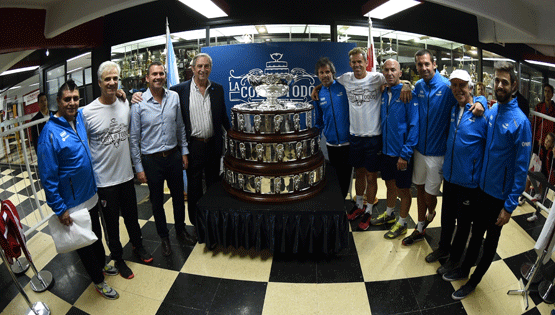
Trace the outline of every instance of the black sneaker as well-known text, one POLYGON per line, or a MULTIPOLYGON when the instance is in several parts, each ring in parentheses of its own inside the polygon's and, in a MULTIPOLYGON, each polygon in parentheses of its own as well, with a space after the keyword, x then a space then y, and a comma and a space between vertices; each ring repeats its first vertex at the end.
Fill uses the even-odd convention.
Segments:
POLYGON ((149 263, 153 261, 153 259, 152 255, 148 252, 147 253, 146 249, 142 246, 134 248, 133 247, 133 252, 137 257, 138 255, 139 259, 145 263, 149 263))
POLYGON ((424 240, 425 233, 425 229, 421 234, 418 230, 419 229, 415 229, 412 234, 406 237, 402 240, 402 244, 406 246, 409 246, 413 244, 421 241, 424 240))
POLYGON ((442 279, 449 282, 454 281, 466 279, 468 278, 468 272, 464 272, 461 268, 456 268, 442 275, 442 279))
POLYGON ((453 270, 458 267, 458 263, 455 263, 450 260, 448 260, 448 261, 437 269, 437 273, 441 275, 445 275, 444 274, 453 270))
POLYGON ((126 264, 124 260, 119 260, 115 262, 115 265, 118 269, 121 276, 126 279, 131 279, 134 277, 134 273, 132 271, 126 264))
POLYGON ((429 263, 432 263, 437 261, 440 259, 446 258, 449 256, 449 252, 442 249, 437 249, 425 257, 425 261, 429 263))
POLYGON ((461 300, 465 298, 475 290, 476 286, 467 283, 464 285, 459 289, 454 292, 451 297, 455 300, 461 300))

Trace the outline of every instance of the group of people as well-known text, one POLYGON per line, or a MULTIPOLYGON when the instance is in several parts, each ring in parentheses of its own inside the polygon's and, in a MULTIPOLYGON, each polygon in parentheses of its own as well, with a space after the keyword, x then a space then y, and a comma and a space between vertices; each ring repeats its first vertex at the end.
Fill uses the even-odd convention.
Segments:
POLYGON ((394 239, 407 233, 407 219, 412 199, 410 190, 411 184, 415 184, 417 191, 418 220, 414 231, 402 240, 403 244, 409 246, 424 239, 427 225, 434 219, 438 196, 443 182, 443 198, 439 247, 425 258, 429 263, 448 258, 438 271, 446 281, 467 279, 471 268, 476 262, 485 231, 487 231, 482 257, 470 280, 452 295, 452 299, 461 300, 473 292, 492 262, 503 225, 507 224, 524 188, 531 149, 531 126, 513 94, 518 84, 512 64, 503 61, 495 66, 494 88, 497 104, 488 110, 486 97, 472 95, 473 81, 465 70, 455 70, 447 80, 439 72, 432 52, 426 49, 419 50, 415 55, 415 64, 420 78, 411 94, 409 85, 400 82, 401 72, 399 63, 392 59, 385 61, 382 73, 367 71, 366 50, 355 48, 348 53, 352 71, 337 77, 333 63, 326 57, 316 63, 316 72, 322 84, 314 90, 316 125, 326 137, 330 162, 339 174, 342 193, 346 197, 351 179, 351 167, 355 168, 356 204, 347 216, 350 221, 361 217, 358 228, 365 231, 371 225, 393 224, 384 238, 394 239), (387 183, 387 209, 372 219, 373 201, 377 191, 377 171, 387 183), (399 218, 393 213, 398 196, 401 200, 399 218), (362 198, 366 190, 368 202, 365 206, 362 198), (467 254, 461 262, 464 250, 467 254))
POLYGON ((42 128, 36 145, 40 178, 45 191, 47 202, 63 225, 72 225, 71 213, 86 208, 91 216, 92 228, 98 239, 93 244, 80 248, 77 252, 97 291, 107 299, 117 299, 120 295, 104 281, 104 275, 120 275, 128 280, 135 276, 123 259, 123 251, 119 233, 119 217, 122 216, 133 248, 133 253, 144 263, 152 262, 153 256, 143 245, 138 213, 132 161, 139 181, 148 185, 157 232, 161 239, 161 252, 164 257, 172 254, 164 208, 164 181, 166 181, 172 197, 176 239, 181 243, 192 247, 197 241, 196 203, 203 195, 203 174, 207 187, 218 180, 223 131, 230 128, 222 86, 208 80, 212 67, 212 60, 208 54, 196 54, 192 62, 194 77, 190 80, 165 90, 166 74, 163 63, 153 62, 148 68, 146 77, 149 87, 145 94, 134 94, 131 107, 123 92, 119 90, 120 66, 112 61, 103 62, 97 70, 101 96, 81 109, 79 91, 74 81, 69 80, 60 87, 57 96, 58 110, 42 128), (184 186, 182 170, 186 170, 189 183, 188 196, 188 214, 194 229, 187 231, 185 222, 184 186), (106 265, 99 214, 104 218, 110 256, 116 266, 106 265))

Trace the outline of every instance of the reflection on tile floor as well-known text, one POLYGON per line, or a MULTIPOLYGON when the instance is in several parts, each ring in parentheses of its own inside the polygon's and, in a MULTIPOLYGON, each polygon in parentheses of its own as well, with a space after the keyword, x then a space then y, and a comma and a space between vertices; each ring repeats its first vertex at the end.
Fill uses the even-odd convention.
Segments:
MULTIPOLYGON (((519 288, 520 268, 524 262, 536 261, 537 253, 532 249, 545 221, 545 216, 532 223, 525 219, 535 210, 528 204, 516 209, 509 224, 503 229, 495 261, 474 293, 462 301, 453 301, 449 295, 465 281, 445 282, 436 273, 439 263, 427 264, 423 258, 437 247, 440 230, 440 212, 427 231, 426 241, 408 247, 401 245, 401 239, 387 240, 382 237, 389 225, 372 227, 367 231, 357 231, 358 221, 351 223, 350 247, 336 256, 271 254, 271 252, 217 247, 211 252, 202 243, 191 246, 182 245, 176 240, 169 194, 165 198, 165 206, 168 218, 173 254, 169 257, 162 256, 160 239, 157 235, 146 186, 137 186, 139 215, 145 248, 154 254, 154 262, 145 264, 132 254, 132 248, 122 220, 120 227, 121 240, 124 245, 124 256, 136 277, 130 281, 119 277, 107 277, 106 281, 120 292, 120 299, 112 301, 102 298, 94 289, 76 253, 57 254, 46 225, 33 234, 28 243, 38 268, 51 271, 55 279, 55 285, 45 293, 35 293, 29 288, 30 270, 18 277, 18 281, 25 289, 31 301, 44 301, 55 314, 90 315, 99 314, 373 314, 549 314, 554 307, 543 302, 537 293, 531 293, 530 308, 525 311, 521 296, 507 296, 507 290, 519 288)), ((27 306, 4 266, 0 266, 0 314, 23 314, 27 306)), ((25 188, 22 173, 2 172, 6 191, 0 187, 0 197, 15 197, 30 225, 37 221, 31 207, 34 201, 19 195, 25 188)), ((552 260, 540 269, 541 276, 551 280, 555 275, 555 264, 552 260)), ((385 210, 385 200, 381 199, 372 211, 377 215, 385 210)), ((380 179, 378 197, 385 198, 385 186, 380 179)), ((416 199, 413 199, 410 215, 416 218, 416 199)), ((409 234, 415 225, 413 219, 409 219, 409 234)), ((436 210, 441 211, 441 196, 436 210)))

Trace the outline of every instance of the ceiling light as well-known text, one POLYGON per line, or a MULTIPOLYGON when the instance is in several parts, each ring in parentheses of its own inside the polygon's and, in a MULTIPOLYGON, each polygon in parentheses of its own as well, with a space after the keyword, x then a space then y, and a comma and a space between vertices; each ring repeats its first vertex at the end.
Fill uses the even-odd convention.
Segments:
POLYGON ((210 0, 178 0, 182 3, 194 10, 203 15, 208 19, 228 16, 224 11, 210 0))
POLYGON ((67 60, 67 62, 71 62, 72 61, 86 56, 92 54, 89 52, 82 54, 67 60))
POLYGON ((14 86, 10 88, 7 90, 12 90, 21 88, 21 86, 14 86))
POLYGON ((35 83, 28 86, 30 87, 34 86, 39 85, 39 83, 35 83))
POLYGON ((555 65, 554 63, 544 62, 533 60, 525 60, 526 62, 537 65, 549 67, 555 67, 555 65))
POLYGON ((268 33, 267 28, 263 25, 255 25, 255 27, 258 33, 261 34, 266 34, 268 33))
POLYGON ((410 8, 419 4, 419 1, 411 0, 391 0, 366 13, 364 16, 370 15, 371 18, 384 19, 388 17, 410 8))
POLYGON ((78 67, 78 68, 71 70, 67 72, 68 74, 71 73, 75 72, 79 70, 83 69, 83 67, 78 67))
POLYGON ((38 66, 30 66, 32 67, 27 67, 10 70, 5 71, 1 73, 0 72, 0 76, 5 75, 7 75, 22 72, 34 70, 40 67, 38 66))

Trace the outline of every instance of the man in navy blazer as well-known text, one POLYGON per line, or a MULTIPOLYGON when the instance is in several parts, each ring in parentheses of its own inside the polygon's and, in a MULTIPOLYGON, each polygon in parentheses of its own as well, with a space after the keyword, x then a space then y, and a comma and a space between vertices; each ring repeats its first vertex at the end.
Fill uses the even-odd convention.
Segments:
POLYGON ((202 183, 202 178, 204 173, 207 188, 219 180, 220 176, 220 161, 223 149, 224 131, 230 129, 230 124, 224 98, 224 92, 222 86, 208 79, 212 68, 212 59, 208 54, 200 53, 192 59, 193 79, 173 86, 169 89, 175 91, 180 95, 180 104, 186 131, 187 142, 189 143, 189 166, 187 170, 188 186, 188 212, 189 218, 193 225, 197 226, 196 217, 197 213, 196 204, 204 193, 202 183))

